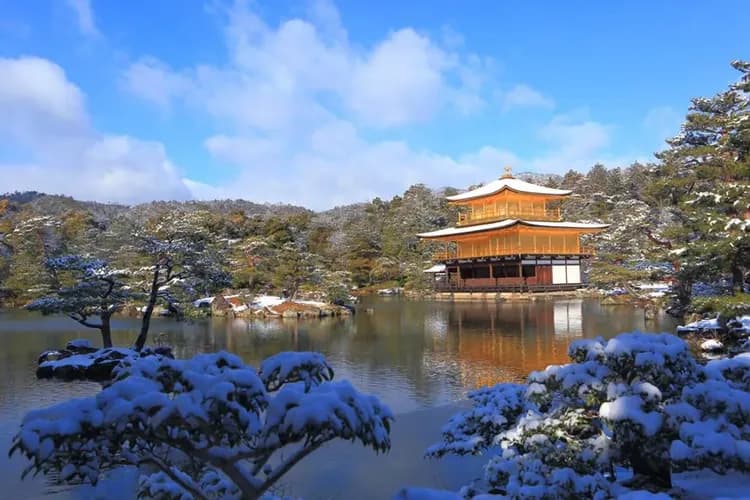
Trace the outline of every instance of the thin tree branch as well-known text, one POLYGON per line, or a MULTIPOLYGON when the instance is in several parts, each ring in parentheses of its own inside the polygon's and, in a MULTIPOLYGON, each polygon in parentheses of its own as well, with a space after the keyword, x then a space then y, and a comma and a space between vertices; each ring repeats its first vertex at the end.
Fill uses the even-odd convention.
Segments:
POLYGON ((89 328, 93 328, 100 329, 102 328, 102 324, 98 324, 92 323, 87 321, 87 316, 79 313, 69 313, 68 316, 72 319, 76 321, 80 324, 89 328))
POLYGON ((301 448, 295 453, 281 464, 267 476, 266 480, 262 484, 260 488, 260 492, 265 492, 272 486, 288 471, 301 460, 314 451, 330 439, 327 439, 322 441, 313 442, 310 446, 301 448))

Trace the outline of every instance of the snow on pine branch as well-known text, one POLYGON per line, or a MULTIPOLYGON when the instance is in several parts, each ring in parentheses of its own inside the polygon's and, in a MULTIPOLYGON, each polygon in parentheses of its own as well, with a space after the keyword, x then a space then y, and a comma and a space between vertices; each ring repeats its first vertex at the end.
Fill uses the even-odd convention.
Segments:
POLYGON ((323 355, 319 353, 309 352, 282 352, 265 359, 260 365, 260 376, 268 390, 273 391, 285 384, 295 382, 304 382, 307 391, 313 385, 317 385, 325 381, 332 380, 334 374, 333 370, 327 363, 323 355))
POLYGON ((74 400, 27 414, 10 452, 19 452, 32 461, 25 472, 59 473, 61 480, 95 482, 105 471, 120 465, 149 466, 152 472, 141 477, 139 494, 149 497, 162 495, 171 498, 257 498, 271 487, 296 463, 325 442, 338 438, 357 440, 378 452, 390 449, 389 427, 393 414, 374 397, 361 394, 346 381, 332 382, 333 371, 321 355, 314 353, 281 353, 264 362, 261 376, 233 354, 221 353, 200 355, 188 360, 146 357, 124 362, 116 369, 113 383, 91 398, 74 400))
POLYGON ((47 267, 59 276, 65 275, 71 279, 72 285, 59 287, 51 294, 35 299, 25 307, 30 310, 39 311, 45 314, 56 313, 76 314, 84 318, 115 310, 123 305, 125 301, 133 297, 132 292, 128 291, 122 279, 130 275, 127 270, 111 269, 105 260, 78 255, 65 255, 58 257, 51 258, 46 261, 47 267))

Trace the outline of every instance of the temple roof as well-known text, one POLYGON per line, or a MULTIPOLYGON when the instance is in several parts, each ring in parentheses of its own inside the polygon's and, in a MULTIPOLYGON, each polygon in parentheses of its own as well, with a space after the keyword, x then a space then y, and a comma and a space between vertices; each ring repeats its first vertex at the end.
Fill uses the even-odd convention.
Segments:
POLYGON ((452 227, 424 233, 416 234, 421 238, 437 238, 455 236, 499 229, 510 227, 518 224, 537 227, 570 229, 580 229, 586 231, 597 231, 609 227, 609 224, 597 224, 566 222, 553 222, 531 221, 516 219, 507 219, 502 221, 463 227, 452 227))
POLYGON ((503 176, 503 177, 478 188, 459 194, 447 197, 447 201, 462 201, 491 195, 506 189, 517 192, 531 194, 555 196, 565 196, 570 195, 572 191, 551 188, 537 185, 509 176, 503 176))

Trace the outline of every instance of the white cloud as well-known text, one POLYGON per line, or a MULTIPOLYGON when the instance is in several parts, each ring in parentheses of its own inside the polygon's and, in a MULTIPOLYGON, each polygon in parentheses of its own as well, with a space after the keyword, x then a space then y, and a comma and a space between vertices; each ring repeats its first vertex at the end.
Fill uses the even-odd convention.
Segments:
POLYGON ((254 166, 260 164, 266 165, 274 159, 279 157, 282 153, 281 145, 278 141, 262 138, 256 138, 236 136, 216 135, 207 139, 204 143, 205 148, 215 157, 223 161, 237 165, 244 166, 254 166))
POLYGON ((513 108, 541 108, 550 109, 554 108, 555 104, 553 100, 545 96, 538 91, 527 85, 523 84, 518 84, 507 91, 500 93, 501 106, 503 110, 509 110, 513 108))
POLYGON ((0 58, 0 100, 3 118, 0 122, 0 131, 10 135, 15 140, 28 144, 41 140, 51 140, 68 135, 68 131, 86 129, 88 120, 85 111, 83 95, 76 86, 67 81, 62 68, 44 59, 33 57, 14 59, 0 58))
POLYGON ((169 109, 174 98, 185 93, 190 87, 190 82, 187 77, 171 71, 168 67, 153 57, 145 57, 129 66, 123 75, 123 86, 145 99, 154 103, 164 110, 169 109))
POLYGON ((99 32, 95 23, 93 11, 91 5, 91 0, 66 0, 68 5, 74 12, 76 16, 79 29, 83 35, 90 36, 99 36, 99 32))
POLYGON ((609 166, 618 166, 632 161, 642 155, 620 156, 613 156, 607 153, 607 149, 611 144, 614 127, 587 118, 585 113, 573 113, 555 116, 539 130, 538 134, 541 139, 551 146, 547 151, 529 160, 531 170, 542 172, 563 173, 571 169, 584 172, 598 162, 609 166))
POLYGON ((505 166, 509 166, 518 168, 524 166, 524 161, 511 151, 503 150, 488 146, 484 146, 476 152, 465 155, 461 158, 461 162, 473 166, 474 169, 480 172, 496 173, 500 173, 505 166))
POLYGON ((92 129, 86 112, 84 95, 77 86, 68 80, 63 69, 48 60, 30 57, 0 60, 0 113, 5 119, 0 122, 0 144, 5 142, 21 148, 29 160, 22 163, 0 164, 0 176, 3 190, 35 190, 73 195, 81 199, 124 202, 146 201, 156 199, 184 199, 191 196, 178 171, 170 162, 162 145, 158 143, 142 141, 128 136, 102 134, 92 129))
POLYGON ((425 37, 418 34, 413 29, 404 29, 393 33, 376 47, 367 58, 357 63, 352 76, 352 88, 349 102, 353 110, 368 123, 384 126, 400 125, 412 122, 426 121, 441 107, 446 96, 446 84, 442 75, 451 64, 449 56, 425 37))
POLYGON ((124 81, 133 94, 162 106, 177 98, 218 118, 232 120, 236 125, 268 131, 295 128, 313 129, 323 120, 342 115, 360 125, 386 127, 424 122, 441 110, 453 108, 466 112, 478 109, 483 101, 480 95, 486 62, 474 55, 457 52, 408 27, 392 32, 368 49, 350 43, 335 8, 330 2, 321 0, 311 4, 309 20, 295 18, 283 22, 276 27, 270 26, 243 2, 238 2, 224 12, 228 61, 226 65, 198 66, 177 71, 150 57, 135 62, 126 70, 124 81))

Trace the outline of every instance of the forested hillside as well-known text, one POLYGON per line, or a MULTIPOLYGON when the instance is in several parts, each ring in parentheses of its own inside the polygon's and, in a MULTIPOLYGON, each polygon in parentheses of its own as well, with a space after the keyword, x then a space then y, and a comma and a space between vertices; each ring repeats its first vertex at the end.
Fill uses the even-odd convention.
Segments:
MULTIPOLYGON (((132 256, 125 250, 132 235, 166 217, 181 217, 210 232, 216 249, 231 277, 233 287, 260 291, 338 285, 363 286, 392 281, 411 287, 421 287, 423 269, 429 266, 433 248, 419 241, 416 233, 444 227, 455 222, 457 214, 444 200, 454 189, 432 190, 423 185, 414 185, 401 195, 388 200, 375 199, 370 202, 344 206, 318 213, 290 205, 262 205, 240 200, 204 202, 157 202, 130 207, 77 201, 70 198, 36 193, 16 193, 5 195, 0 203, 0 277, 4 297, 11 303, 21 304, 49 287, 51 278, 44 264, 46 258, 72 253, 87 254, 109 260, 118 265, 132 267, 132 256)), ((598 238, 603 260, 621 262, 641 261, 648 258, 648 241, 642 225, 658 223, 660 212, 651 208, 641 192, 649 167, 636 164, 623 170, 596 165, 586 175, 571 171, 564 176, 519 175, 529 180, 574 190, 577 194, 563 204, 566 220, 603 221, 613 223, 613 229, 598 238)))

